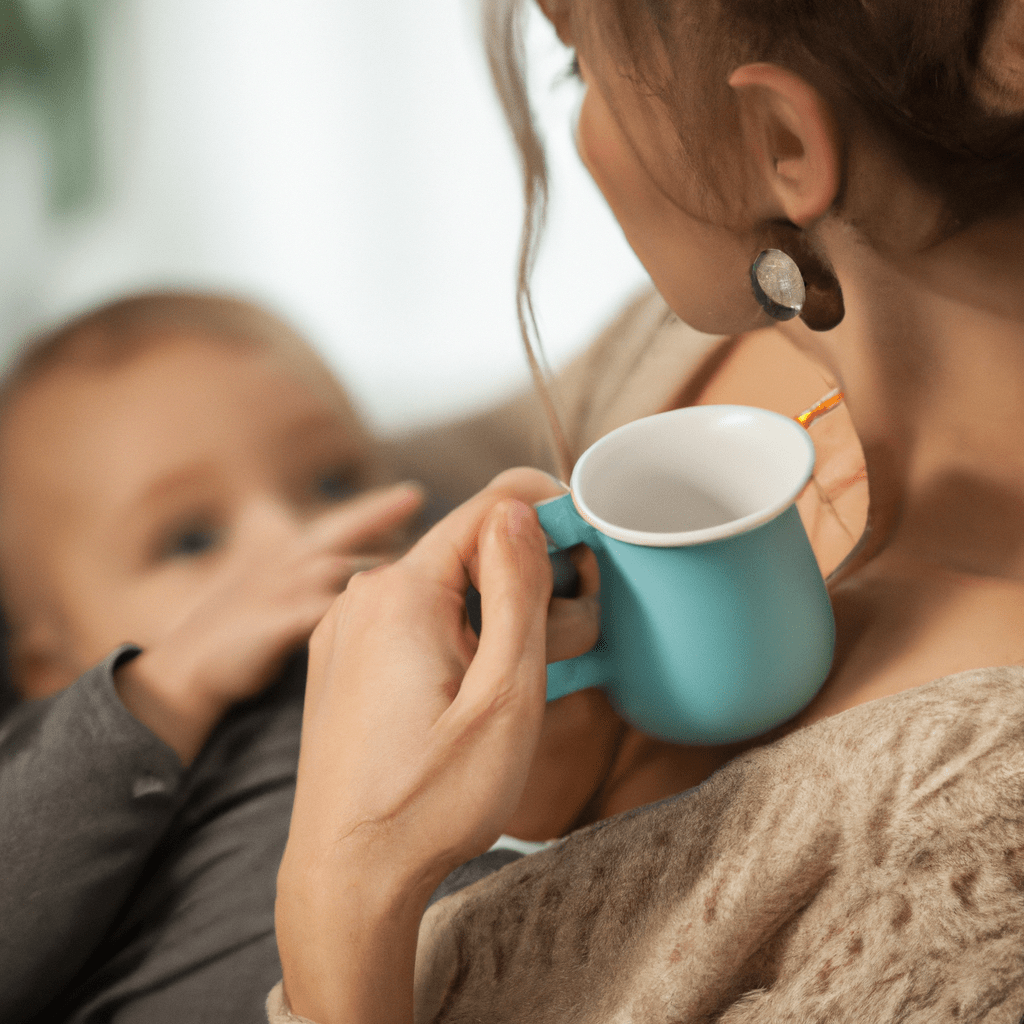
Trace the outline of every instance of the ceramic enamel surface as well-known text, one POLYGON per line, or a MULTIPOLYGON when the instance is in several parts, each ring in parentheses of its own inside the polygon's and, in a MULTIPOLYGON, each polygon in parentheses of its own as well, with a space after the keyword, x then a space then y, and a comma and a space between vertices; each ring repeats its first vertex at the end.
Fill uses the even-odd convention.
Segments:
POLYGON ((570 486, 579 514, 603 533, 630 544, 667 547, 701 543, 739 534, 783 512, 809 480, 814 464, 814 448, 805 430, 792 420, 768 411, 739 406, 704 406, 675 410, 632 422, 599 439, 576 463, 570 486))
POLYGON ((802 428, 778 415, 738 407, 707 407, 668 413, 633 423, 601 440, 581 458, 573 475, 573 493, 537 506, 541 522, 556 548, 585 542, 595 551, 601 574, 601 639, 592 652, 548 667, 548 700, 591 686, 600 686, 623 716, 646 733, 679 743, 720 744, 764 733, 802 710, 820 688, 830 668, 835 629, 827 593, 793 500, 810 475, 814 452, 802 428), (597 509, 607 516, 644 529, 605 524, 597 509))

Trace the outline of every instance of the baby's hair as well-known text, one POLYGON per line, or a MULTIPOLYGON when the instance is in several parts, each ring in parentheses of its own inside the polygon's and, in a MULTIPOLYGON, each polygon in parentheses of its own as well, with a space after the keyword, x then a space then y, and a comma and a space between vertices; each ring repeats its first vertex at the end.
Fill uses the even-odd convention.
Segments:
POLYGON ((194 291, 151 291, 120 298, 87 311, 27 341, 0 381, 0 407, 26 384, 59 365, 116 366, 159 344, 171 332, 194 332, 228 343, 298 354, 311 354, 310 346, 287 322, 260 306, 232 296, 194 291))
MULTIPOLYGON (((570 17, 576 38, 596 32, 619 68, 666 107, 682 139, 694 108, 725 88, 729 72, 744 63, 767 60, 795 71, 836 101, 858 110, 889 145, 911 175, 943 198, 947 213, 944 233, 951 234, 987 216, 1010 211, 1024 203, 1024 0, 692 0, 548 0, 549 9, 570 17), (695 75, 708 87, 693 89, 695 75)), ((485 33, 490 69, 520 156, 525 206, 517 284, 521 334, 554 433, 560 465, 571 461, 537 357, 538 339, 528 287, 547 206, 547 166, 526 91, 523 25, 527 0, 483 0, 485 33)), ((709 199, 714 200, 714 177, 691 145, 682 147, 702 174, 709 199)))
POLYGON ((221 344, 274 352, 326 382, 337 395, 339 408, 349 420, 350 428, 369 438, 364 421, 352 398, 308 341, 284 320, 261 305, 233 296, 215 293, 170 290, 144 292, 111 301, 79 315, 27 341, 0 379, 0 418, 23 388, 58 368, 72 366, 97 369, 115 367, 184 334, 193 334, 221 344))

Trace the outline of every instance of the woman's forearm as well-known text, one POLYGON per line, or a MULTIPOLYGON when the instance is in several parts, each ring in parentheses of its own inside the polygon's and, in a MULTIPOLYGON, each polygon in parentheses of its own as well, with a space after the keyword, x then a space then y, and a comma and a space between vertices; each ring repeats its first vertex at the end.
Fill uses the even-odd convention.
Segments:
POLYGON ((530 502, 550 490, 551 481, 541 473, 523 471, 503 475, 488 490, 452 512, 395 564, 353 578, 311 637, 298 776, 288 842, 279 872, 276 923, 285 994, 293 1012, 322 1024, 412 1024, 413 985, 419 922, 430 894, 452 868, 486 850, 497 839, 521 799, 542 726, 545 703, 546 626, 552 579, 545 538, 530 502), (465 616, 465 593, 471 580, 480 592, 485 626, 477 639, 465 616))

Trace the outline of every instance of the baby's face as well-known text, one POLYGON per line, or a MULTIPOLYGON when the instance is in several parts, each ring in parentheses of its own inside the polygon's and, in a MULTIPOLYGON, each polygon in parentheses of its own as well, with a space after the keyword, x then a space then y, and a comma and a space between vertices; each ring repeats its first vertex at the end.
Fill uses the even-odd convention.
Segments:
POLYGON ((213 583, 255 547, 283 540, 361 486, 369 456, 369 440, 327 374, 276 353, 189 335, 176 336, 112 367, 61 366, 28 385, 12 402, 0 438, 0 558, 4 603, 15 637, 34 637, 54 647, 63 662, 59 674, 42 677, 13 663, 20 687, 30 696, 40 696, 71 681, 123 641, 146 646, 191 609, 213 583))

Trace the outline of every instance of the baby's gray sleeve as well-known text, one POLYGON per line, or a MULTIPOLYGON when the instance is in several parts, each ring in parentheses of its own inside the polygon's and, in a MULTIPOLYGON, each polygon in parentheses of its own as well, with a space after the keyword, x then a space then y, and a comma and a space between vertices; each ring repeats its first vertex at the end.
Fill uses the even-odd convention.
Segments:
POLYGON ((118 913, 152 852, 178 807, 184 772, 177 754, 130 714, 119 700, 113 685, 113 670, 138 650, 123 646, 61 693, 45 700, 20 703, 0 721, 0 965, 0 1021, 28 1019, 59 992, 83 965, 118 913))

